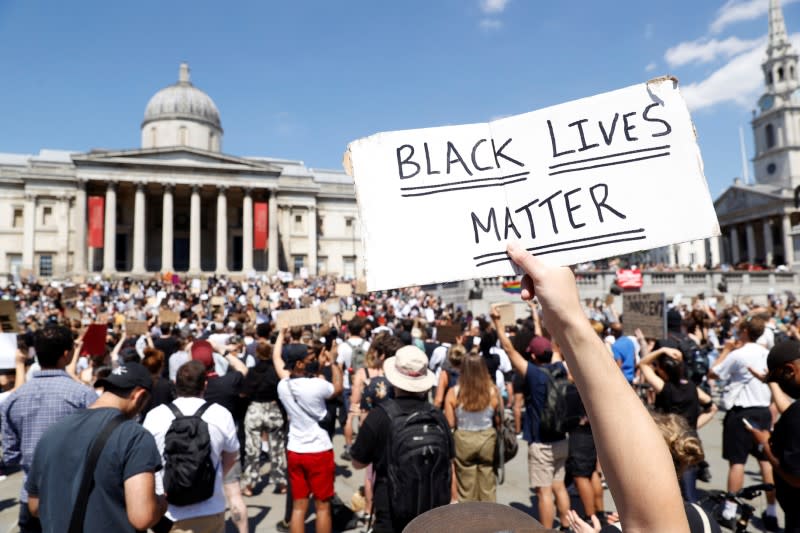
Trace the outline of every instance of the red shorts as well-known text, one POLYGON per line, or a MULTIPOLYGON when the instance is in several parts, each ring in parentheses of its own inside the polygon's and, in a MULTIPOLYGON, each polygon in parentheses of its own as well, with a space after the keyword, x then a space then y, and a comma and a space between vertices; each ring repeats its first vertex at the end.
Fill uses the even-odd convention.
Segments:
POLYGON ((299 453, 287 451, 287 461, 289 481, 293 500, 306 499, 313 493, 315 500, 324 501, 334 497, 334 486, 335 466, 333 450, 323 452, 309 453, 299 453))

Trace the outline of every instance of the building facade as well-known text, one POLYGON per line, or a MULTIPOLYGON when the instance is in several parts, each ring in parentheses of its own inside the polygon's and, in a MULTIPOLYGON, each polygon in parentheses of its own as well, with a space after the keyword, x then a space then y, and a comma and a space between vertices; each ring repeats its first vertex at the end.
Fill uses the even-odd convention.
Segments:
POLYGON ((360 232, 352 178, 341 171, 309 169, 303 162, 266 157, 239 157, 222 152, 223 130, 218 109, 210 97, 191 83, 188 65, 181 64, 178 82, 159 91, 148 102, 141 128, 141 147, 137 149, 76 152, 42 149, 38 155, 0 153, 0 274, 30 274, 43 277, 63 277, 90 274, 147 276, 157 272, 185 272, 193 275, 289 271, 357 277, 363 270, 360 232), (88 209, 91 198, 102 198, 102 225, 88 209), (255 246, 258 222, 266 226, 266 247, 255 246), (267 206, 266 224, 255 220, 254 206, 267 206), (89 238, 90 226, 102 232, 99 242, 89 238))

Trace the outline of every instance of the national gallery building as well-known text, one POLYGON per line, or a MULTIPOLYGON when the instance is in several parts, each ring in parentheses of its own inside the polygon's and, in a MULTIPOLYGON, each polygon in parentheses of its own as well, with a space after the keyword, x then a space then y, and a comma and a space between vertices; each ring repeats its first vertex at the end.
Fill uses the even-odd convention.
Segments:
POLYGON ((219 112, 211 98, 191 83, 188 65, 180 65, 178 82, 157 92, 147 104, 141 126, 141 148, 71 152, 43 149, 37 155, 0 153, 0 274, 28 274, 52 278, 90 274, 147 276, 157 272, 186 272, 193 275, 291 271, 356 277, 363 272, 360 231, 352 179, 341 171, 308 169, 303 162, 266 157, 239 157, 222 152, 223 130, 219 112))

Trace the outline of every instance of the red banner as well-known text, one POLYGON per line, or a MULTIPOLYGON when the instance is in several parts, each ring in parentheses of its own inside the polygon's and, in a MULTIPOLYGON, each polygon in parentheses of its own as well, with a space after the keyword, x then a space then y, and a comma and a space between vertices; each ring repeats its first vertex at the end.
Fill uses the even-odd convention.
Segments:
POLYGON ((623 289, 640 289, 643 285, 643 281, 642 272, 637 269, 619 269, 616 273, 616 283, 623 289))
POLYGON ((263 250, 267 248, 268 222, 268 204, 265 202, 254 202, 254 238, 253 247, 257 250, 263 250))
POLYGON ((88 199, 88 245, 93 248, 102 248, 104 245, 104 197, 100 196, 90 196, 88 199))

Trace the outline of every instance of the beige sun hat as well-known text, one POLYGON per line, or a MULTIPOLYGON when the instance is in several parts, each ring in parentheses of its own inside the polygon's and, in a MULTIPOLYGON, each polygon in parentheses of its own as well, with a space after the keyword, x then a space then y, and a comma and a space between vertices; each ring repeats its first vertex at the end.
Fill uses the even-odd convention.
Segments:
POLYGON ((383 369, 386 377, 391 384, 399 389, 410 392, 424 392, 432 388, 435 383, 435 374, 428 369, 428 359, 425 353, 414 345, 409 345, 398 349, 394 357, 389 358, 384 361, 383 369))

